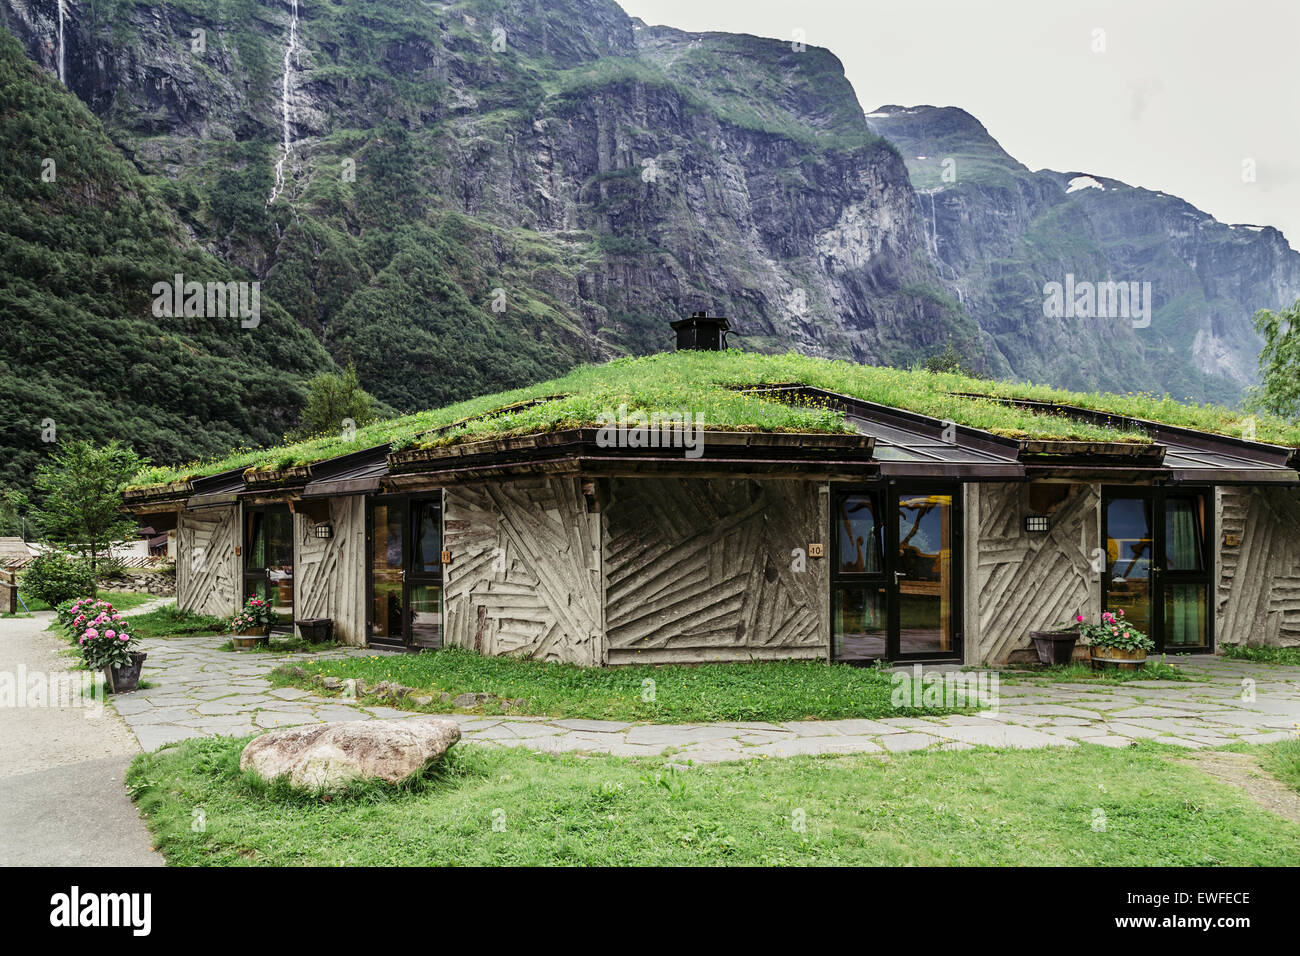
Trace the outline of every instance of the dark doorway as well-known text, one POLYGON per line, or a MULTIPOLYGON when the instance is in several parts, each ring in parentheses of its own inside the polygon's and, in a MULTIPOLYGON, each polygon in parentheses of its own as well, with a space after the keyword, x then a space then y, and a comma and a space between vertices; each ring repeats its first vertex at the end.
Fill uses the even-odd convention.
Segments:
POLYGON ((1102 609, 1123 612, 1130 623, 1150 636, 1160 652, 1193 652, 1213 650, 1213 625, 1211 581, 1213 571, 1210 498, 1207 490, 1188 489, 1141 488, 1137 489, 1105 489, 1103 497, 1103 536, 1106 548, 1106 572, 1103 578, 1102 609))
POLYGON ((868 662, 876 660, 961 660, 960 547, 960 486, 901 481, 882 486, 840 491, 832 497, 832 659, 847 662, 868 662))
POLYGON ((394 497, 374 497, 369 503, 367 532, 369 607, 367 624, 368 642, 373 645, 400 648, 437 648, 442 644, 442 529, 440 497, 394 497))

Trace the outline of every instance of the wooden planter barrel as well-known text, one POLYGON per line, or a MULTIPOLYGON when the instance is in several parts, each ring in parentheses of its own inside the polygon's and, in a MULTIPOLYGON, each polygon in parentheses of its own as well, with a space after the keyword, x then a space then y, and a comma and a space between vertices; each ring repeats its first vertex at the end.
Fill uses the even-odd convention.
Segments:
POLYGON ((251 650, 259 646, 269 644, 269 626, 264 627, 252 628, 237 632, 231 636, 232 645, 235 650, 251 650))
POLYGON ((1131 671, 1144 667, 1147 659, 1147 652, 1143 650, 1128 650, 1106 647, 1093 647, 1090 652, 1093 669, 1104 669, 1108 667, 1131 671))

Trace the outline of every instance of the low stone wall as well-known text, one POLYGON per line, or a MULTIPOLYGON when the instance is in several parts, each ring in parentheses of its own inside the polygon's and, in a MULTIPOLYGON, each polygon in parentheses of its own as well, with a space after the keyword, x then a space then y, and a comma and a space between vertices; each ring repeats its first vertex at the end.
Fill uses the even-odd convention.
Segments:
POLYGON ((176 593, 176 579, 174 573, 156 572, 135 572, 133 573, 104 575, 99 578, 99 588, 101 592, 109 593, 118 592, 129 592, 146 593, 162 597, 174 597, 176 593))

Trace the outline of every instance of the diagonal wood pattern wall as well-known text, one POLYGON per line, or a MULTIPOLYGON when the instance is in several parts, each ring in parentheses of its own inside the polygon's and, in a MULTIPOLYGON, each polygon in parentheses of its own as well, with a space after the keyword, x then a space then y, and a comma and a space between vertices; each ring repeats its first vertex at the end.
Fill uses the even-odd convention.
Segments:
POLYGON ((446 488, 444 500, 444 545, 453 558, 444 573, 444 643, 492 654, 507 654, 586 665, 603 663, 600 569, 600 513, 590 513, 577 478, 541 478, 446 488))
POLYGON ((971 663, 1001 663, 1012 653, 1032 646, 1029 631, 1044 629, 1081 611, 1088 615, 1101 605, 1101 575, 1091 570, 1100 535, 1100 487, 1081 483, 1070 487, 1068 497, 1051 512, 1051 530, 1046 534, 1030 534, 1023 531, 1024 518, 1029 512, 1029 484, 968 484, 968 515, 974 519, 975 534, 968 533, 968 568, 974 588, 968 591, 967 661, 971 663))
POLYGON ((794 571, 792 551, 826 539, 829 501, 825 488, 812 482, 769 480, 638 478, 611 480, 604 542, 607 663, 767 659, 829 657, 829 592, 827 559, 807 559, 805 571, 794 571))
POLYGON ((1217 601, 1216 642, 1276 646, 1300 646, 1300 491, 1288 488, 1220 487, 1217 498, 1220 535, 1217 601), (1226 546, 1226 537, 1235 535, 1239 543, 1234 547, 1226 546))
POLYGON ((241 534, 238 505, 181 511, 177 527, 177 604, 181 609, 222 617, 232 617, 238 609, 242 590, 239 559, 236 554, 241 534))
POLYGON ((295 556, 295 619, 328 618, 334 620, 334 637, 341 643, 363 647, 366 642, 366 545, 365 540, 366 520, 364 495, 333 497, 329 502, 333 536, 327 540, 315 536, 313 523, 305 514, 294 514, 295 556))

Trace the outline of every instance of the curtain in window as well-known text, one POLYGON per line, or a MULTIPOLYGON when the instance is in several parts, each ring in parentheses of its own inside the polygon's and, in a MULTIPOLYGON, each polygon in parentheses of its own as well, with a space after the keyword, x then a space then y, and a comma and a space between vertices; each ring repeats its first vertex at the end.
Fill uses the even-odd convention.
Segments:
POLYGON ((1202 571, 1201 535, 1195 501, 1184 499, 1169 499, 1166 506, 1166 557, 1169 571, 1202 571))

